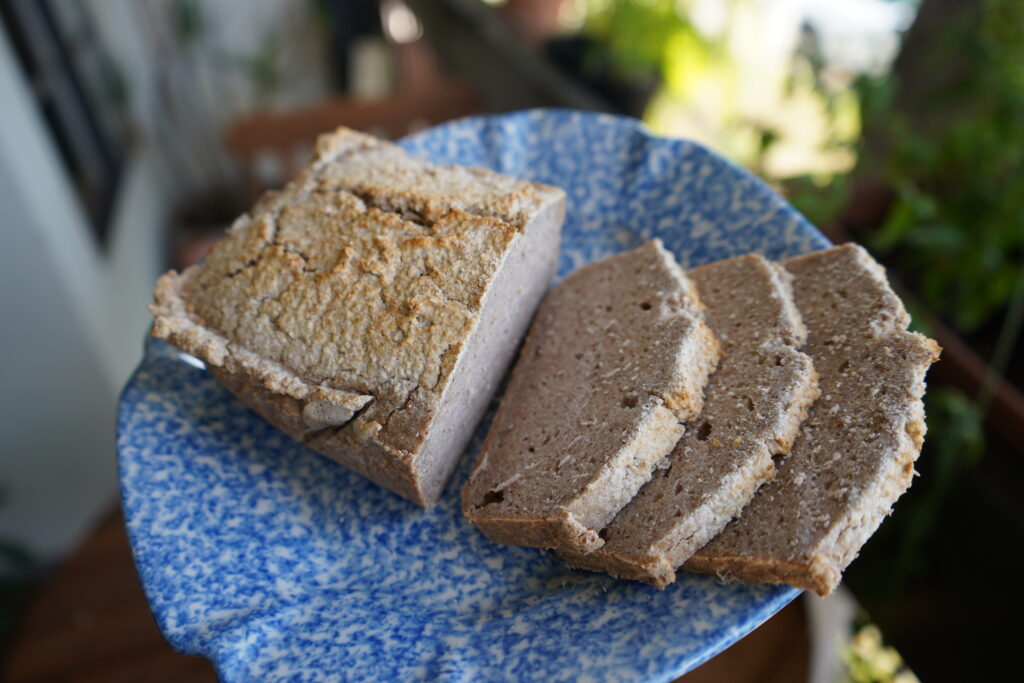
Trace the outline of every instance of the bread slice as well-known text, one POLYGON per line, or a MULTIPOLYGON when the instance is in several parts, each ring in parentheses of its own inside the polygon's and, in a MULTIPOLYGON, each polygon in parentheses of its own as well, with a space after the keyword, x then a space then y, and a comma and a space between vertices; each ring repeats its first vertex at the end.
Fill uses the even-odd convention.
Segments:
POLYGON ((651 477, 655 467, 684 433, 683 423, 701 412, 703 388, 720 355, 717 343, 704 322, 693 285, 657 239, 634 250, 583 267, 566 278, 541 304, 508 388, 462 497, 465 516, 493 541, 539 547, 567 546, 583 552, 593 551, 604 542, 597 534, 651 477))
POLYGON ((378 483, 424 506, 436 501, 505 370, 556 268, 564 192, 480 169, 431 165, 373 137, 343 129, 320 138, 312 163, 281 193, 267 195, 248 215, 241 216, 200 266, 162 276, 154 293, 154 333, 204 360, 212 373, 249 406, 284 432, 378 483))
POLYGON ((925 430, 922 401, 925 371, 941 352, 935 341, 906 330, 910 317, 887 283, 884 271, 860 246, 846 245, 785 261, 784 266, 793 276, 794 299, 809 333, 806 348, 820 376, 821 395, 803 425, 791 452, 777 463, 777 478, 761 488, 739 517, 684 565, 685 569, 741 578, 746 580, 785 583, 826 595, 836 587, 843 571, 901 495, 909 487, 925 430))
POLYGON ((760 485, 775 475, 772 455, 788 451, 809 408, 817 396, 817 377, 809 357, 797 350, 807 335, 791 299, 787 276, 781 268, 758 255, 747 255, 688 271, 706 308, 705 320, 723 347, 724 355, 706 388, 703 411, 674 449, 665 464, 600 534, 606 543, 593 553, 558 552, 572 566, 642 581, 662 588, 675 580, 675 569, 718 533, 748 503, 760 485))

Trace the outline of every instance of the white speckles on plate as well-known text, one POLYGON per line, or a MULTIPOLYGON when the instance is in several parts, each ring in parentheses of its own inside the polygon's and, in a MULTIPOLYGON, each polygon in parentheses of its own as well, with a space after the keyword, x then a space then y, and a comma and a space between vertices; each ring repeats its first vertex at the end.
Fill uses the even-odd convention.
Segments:
MULTIPOLYGON (((159 625, 176 650, 210 657, 224 681, 323 680, 669 680, 705 661, 769 617, 799 593, 787 587, 718 582, 705 576, 685 576, 665 590, 568 569, 540 551, 491 544, 467 524, 459 512, 459 493, 487 425, 483 425, 438 507, 425 511, 292 442, 243 407, 193 362, 161 342, 149 341, 144 361, 121 396, 118 445, 125 515, 140 575, 159 625)), ((692 142, 656 139, 629 118, 539 109, 508 115, 467 119, 425 131, 403 142, 407 149, 436 161, 479 165, 563 187, 569 196, 559 273, 658 236, 688 267, 756 250, 774 260, 828 246, 820 234, 758 180, 692 142)))

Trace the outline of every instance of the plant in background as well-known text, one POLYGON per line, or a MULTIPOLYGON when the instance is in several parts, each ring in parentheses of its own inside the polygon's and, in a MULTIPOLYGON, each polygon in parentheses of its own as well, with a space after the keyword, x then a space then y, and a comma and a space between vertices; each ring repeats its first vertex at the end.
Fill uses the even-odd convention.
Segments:
POLYGON ((918 679, 905 665, 900 655, 895 649, 884 644, 881 632, 875 624, 865 623, 843 647, 840 654, 846 667, 844 679, 852 683, 917 683, 918 679))
MULTIPOLYGON (((682 119, 705 119, 696 103, 699 89, 710 83, 729 101, 734 100, 737 87, 736 72, 720 42, 704 36, 688 18, 686 3, 673 0, 578 0, 577 8, 583 15, 583 35, 601 48, 598 54, 606 54, 614 79, 622 83, 645 84, 647 92, 641 107, 625 112, 642 119, 655 131, 662 134, 679 135, 675 129, 682 119)), ((729 156, 745 159, 751 155, 745 151, 754 146, 755 133, 745 130, 746 135, 729 137, 728 144, 716 146, 729 156)), ((710 130, 688 130, 684 135, 709 143, 710 130)))
MULTIPOLYGON (((896 98, 901 86, 892 75, 859 78, 855 84, 867 135, 858 146, 858 165, 853 173, 889 188, 896 194, 884 224, 869 240, 869 246, 897 267, 932 311, 968 334, 999 318, 1024 283, 1024 4, 1014 0, 984 0, 979 16, 953 24, 943 48, 956 41, 956 55, 971 66, 965 78, 958 75, 927 93, 925 105, 896 98)), ((849 179, 843 176, 821 197, 805 191, 794 194, 793 201, 813 219, 836 218, 835 207, 849 200, 849 179)))
POLYGON ((974 111, 957 117, 939 136, 926 138, 915 132, 914 127, 899 111, 883 112, 892 149, 879 164, 884 178, 896 192, 896 200, 885 223, 871 242, 880 253, 889 255, 914 277, 920 295, 936 311, 964 332, 973 332, 1001 312, 1024 282, 1024 82, 1017 72, 1024 72, 1024 5, 1004 2, 1017 8, 1018 34, 998 39, 987 29, 974 47, 978 54, 978 77, 950 95, 975 104, 974 111))
POLYGON ((691 138, 708 145, 760 175, 774 179, 808 171, 833 173, 851 167, 854 158, 849 148, 859 131, 856 102, 846 84, 849 74, 838 68, 826 68, 811 24, 797 25, 796 16, 772 9, 771 3, 741 0, 718 3, 684 0, 673 2, 613 0, 587 22, 588 30, 607 39, 627 63, 659 66, 663 83, 643 115, 645 122, 658 134, 691 138))
MULTIPOLYGON (((1024 4, 1014 0, 980 0, 981 12, 951 19, 947 37, 932 48, 957 55, 957 60, 969 65, 909 103, 910 96, 896 97, 903 88, 893 75, 859 77, 854 85, 867 135, 857 146, 858 165, 852 174, 890 188, 896 195, 883 225, 869 240, 869 246, 896 266, 931 310, 968 334, 999 317, 1024 282, 1024 4)), ((814 221, 835 220, 837 209, 850 200, 850 177, 843 174, 825 188, 810 188, 806 182, 794 184, 793 202, 814 221)), ((832 97, 828 88, 819 85, 827 101, 832 97)), ((819 73, 821 62, 808 61, 819 73)))
POLYGON ((929 439, 930 477, 917 483, 916 495, 908 498, 894 524, 894 531, 899 537, 895 557, 886 557, 886 577, 880 580, 877 589, 893 595, 900 595, 913 577, 928 573, 932 568, 925 546, 957 481, 981 460, 985 442, 982 424, 983 414, 975 400, 956 389, 944 387, 931 387, 926 398, 929 439))
POLYGON ((581 33, 554 39, 545 47, 548 58, 564 72, 573 76, 602 97, 618 112, 643 119, 652 97, 657 91, 677 88, 681 77, 679 65, 686 64, 685 76, 690 76, 706 64, 710 45, 694 28, 673 0, 578 0, 570 6, 574 16, 571 22, 581 25, 581 33))
POLYGON ((653 71, 664 73, 670 80, 673 66, 672 53, 681 48, 699 56, 705 54, 709 44, 679 12, 675 0, 588 0, 587 5, 585 30, 591 36, 607 45, 619 68, 631 75, 645 75, 653 71))

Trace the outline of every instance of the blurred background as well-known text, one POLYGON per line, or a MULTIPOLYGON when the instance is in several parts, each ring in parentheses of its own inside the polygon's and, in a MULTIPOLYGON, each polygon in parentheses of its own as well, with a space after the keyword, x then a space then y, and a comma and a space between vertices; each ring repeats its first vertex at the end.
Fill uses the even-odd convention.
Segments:
MULTIPOLYGON (((835 650, 847 680, 935 680, 990 679, 1014 668, 1023 592, 1015 582, 1024 538, 1024 359, 1020 339, 1024 301, 1024 2, 1005 0, 0 0, 0 425, 0 640, 12 680, 61 680, 58 651, 113 672, 130 655, 99 638, 137 623, 101 610, 112 598, 88 578, 117 576, 112 557, 128 560, 117 511, 114 429, 116 396, 141 356, 151 287, 162 270, 190 264, 263 189, 279 185, 303 164, 317 132, 342 124, 394 138, 428 125, 471 114, 552 105, 640 117, 657 134, 696 139, 760 175, 836 241, 857 240, 885 264, 913 314, 915 327, 936 338, 946 351, 929 375, 927 444, 917 468, 922 475, 848 571, 842 613, 848 637, 835 650)), ((770 667, 785 643, 806 643, 829 617, 814 604, 764 649, 750 680, 791 680, 770 667)), ((819 671, 804 644, 797 678, 819 671)))

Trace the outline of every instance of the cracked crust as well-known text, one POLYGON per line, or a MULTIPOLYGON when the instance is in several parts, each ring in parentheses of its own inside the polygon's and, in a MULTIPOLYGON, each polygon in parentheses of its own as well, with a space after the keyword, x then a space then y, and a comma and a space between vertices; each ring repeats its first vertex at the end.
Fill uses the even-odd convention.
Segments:
POLYGON ((598 533, 650 478, 658 462, 671 450, 685 430, 682 423, 700 412, 704 386, 720 355, 718 344, 704 322, 693 285, 657 239, 636 249, 581 268, 565 279, 542 303, 500 408, 463 494, 463 514, 493 541, 539 547, 570 547, 588 553, 604 543, 598 533))
POLYGON ((684 569, 749 580, 785 583, 826 595, 836 588, 843 571, 911 482, 925 429, 922 399, 926 369, 937 360, 940 350, 934 341, 906 330, 910 316, 886 281, 884 270, 860 246, 846 245, 792 259, 782 264, 794 276, 793 295, 808 331, 807 350, 820 376, 821 395, 803 425, 791 452, 777 464, 777 478, 760 489, 743 513, 684 565, 684 569))
POLYGON ((646 582, 662 589, 676 579, 675 569, 719 532, 750 501, 758 487, 775 475, 773 456, 788 451, 809 408, 818 395, 817 376, 809 357, 798 351, 807 334, 793 303, 785 271, 757 255, 748 255, 698 268, 689 272, 706 307, 705 319, 726 352, 706 388, 704 409, 672 451, 665 464, 603 531, 604 546, 589 554, 560 550, 557 554, 573 566, 646 582))
POLYGON ((202 265, 162 276, 153 295, 154 333, 204 360, 213 374, 248 405, 291 436, 422 505, 435 501, 500 375, 554 271, 564 200, 562 191, 478 169, 431 165, 372 137, 342 129, 319 140, 314 161, 282 193, 269 193, 212 249, 202 265), (457 405, 442 411, 449 399, 457 405))

